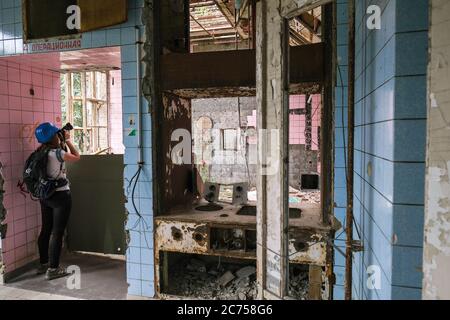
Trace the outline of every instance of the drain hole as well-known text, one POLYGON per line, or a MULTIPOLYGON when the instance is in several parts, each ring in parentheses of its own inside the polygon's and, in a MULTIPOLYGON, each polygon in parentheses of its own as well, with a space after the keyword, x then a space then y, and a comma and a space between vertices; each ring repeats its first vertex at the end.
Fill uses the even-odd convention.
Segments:
POLYGON ((221 214, 220 217, 222 218, 226 218, 230 216, 227 214, 221 214))
POLYGON ((301 251, 305 251, 307 248, 307 244, 301 241, 296 241, 294 244, 294 246, 295 250, 299 252, 301 251))
POLYGON ((182 240, 183 236, 181 231, 175 228, 173 229, 172 230, 172 236, 174 240, 178 241, 182 240))

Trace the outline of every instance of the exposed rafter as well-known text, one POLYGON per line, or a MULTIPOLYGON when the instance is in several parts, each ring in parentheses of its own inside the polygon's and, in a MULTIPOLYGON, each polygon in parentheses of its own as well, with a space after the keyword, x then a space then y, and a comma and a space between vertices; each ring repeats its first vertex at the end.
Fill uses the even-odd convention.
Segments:
POLYGON ((226 4, 223 0, 214 0, 217 6, 224 16, 233 27, 238 33, 242 40, 243 39, 248 39, 249 35, 238 25, 236 25, 236 20, 235 16, 230 10, 226 4))

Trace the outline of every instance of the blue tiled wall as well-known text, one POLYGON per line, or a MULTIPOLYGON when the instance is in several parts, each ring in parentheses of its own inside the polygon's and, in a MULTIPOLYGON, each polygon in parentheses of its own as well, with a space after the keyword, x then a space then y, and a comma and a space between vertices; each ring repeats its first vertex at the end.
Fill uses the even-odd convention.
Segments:
MULTIPOLYGON (((335 207, 334 213, 338 220, 345 226, 346 204, 346 199, 347 195, 346 190, 346 161, 345 148, 348 144, 347 137, 347 128, 348 120, 347 116, 348 108, 348 23, 347 0, 337 0, 336 8, 337 12, 337 63, 338 63, 335 94, 335 147, 334 151, 335 155, 334 197, 335 207)), ((335 265, 334 270, 336 277, 336 284, 334 288, 334 299, 340 300, 344 299, 345 258, 339 251, 345 252, 345 234, 342 229, 337 232, 336 237, 335 244, 340 250, 335 250, 335 265)))
MULTIPOLYGON (((363 240, 365 251, 354 255, 353 290, 355 299, 421 299, 424 181, 425 172, 426 106, 426 72, 427 56, 428 0, 356 0, 356 71, 355 126, 354 199, 354 211, 356 223, 354 238, 363 240), (366 26, 366 10, 369 5, 377 5, 382 9, 381 30, 369 30, 366 26), (371 290, 367 288, 367 268, 372 265, 379 266, 381 271, 381 290, 371 290)), ((336 166, 342 164, 342 156, 338 152, 343 135, 336 134, 336 166)), ((345 42, 346 25, 340 23, 338 35, 342 35, 340 42, 345 42)), ((336 273, 341 273, 342 258, 336 256, 336 273)), ((346 10, 345 1, 338 1, 338 11, 346 10)), ((346 190, 336 189, 336 198, 341 199, 346 190)), ((341 103, 338 99, 340 95, 338 87, 336 102, 338 109, 341 103)), ((336 214, 341 217, 345 210, 337 208, 336 214)), ((346 50, 342 47, 337 53, 344 55, 346 50)), ((339 179, 340 173, 338 169, 335 177, 339 179)), ((337 286, 336 291, 342 290, 342 286, 337 286)), ((337 15, 343 19, 344 12, 337 15)), ((335 297, 343 297, 339 292, 335 297)), ((343 204, 337 201, 339 207, 343 204)))
MULTIPOLYGON (((149 105, 143 97, 142 109, 144 113, 143 118, 143 139, 145 164, 136 189, 136 206, 144 220, 137 221, 137 216, 130 198, 126 206, 130 217, 126 228, 130 229, 130 243, 126 254, 127 266, 127 277, 129 285, 129 294, 150 297, 154 295, 153 221, 152 188, 151 121, 149 110, 149 105)), ((145 31, 141 21, 141 14, 144 4, 144 0, 128 0, 128 21, 123 24, 83 34, 81 42, 82 49, 116 46, 121 46, 122 74, 123 119, 125 154, 124 188, 127 189, 128 182, 137 170, 138 153, 136 136, 129 136, 130 129, 134 129, 136 125, 130 125, 129 121, 132 117, 137 123, 137 105, 136 100, 137 88, 136 69, 137 71, 135 26, 139 26, 143 38, 145 31)), ((22 25, 22 15, 21 0, 0 0, 0 56, 23 54, 22 25)))

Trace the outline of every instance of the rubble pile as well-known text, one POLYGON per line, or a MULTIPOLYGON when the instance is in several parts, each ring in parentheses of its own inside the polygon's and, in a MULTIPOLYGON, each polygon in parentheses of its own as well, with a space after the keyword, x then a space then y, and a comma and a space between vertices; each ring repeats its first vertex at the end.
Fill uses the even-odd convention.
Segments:
POLYGON ((309 284, 308 286, 309 281, 307 272, 302 272, 296 275, 291 271, 290 276, 289 290, 289 294, 290 296, 299 300, 307 300, 308 298, 309 284))
POLYGON ((297 190, 291 187, 290 188, 289 192, 290 194, 290 198, 295 198, 299 201, 294 201, 297 203, 320 204, 320 194, 321 196, 320 190, 311 191, 301 190, 297 190))
MULTIPOLYGON (((200 259, 192 258, 177 264, 173 268, 169 276, 170 294, 186 297, 211 300, 253 300, 257 299, 256 268, 252 265, 244 266, 240 264, 225 263, 221 264, 213 263, 206 263, 200 259)), ((291 274, 290 287, 290 295, 295 298, 301 300, 306 300, 308 295, 308 273, 300 273, 297 275, 291 274)))
MULTIPOLYGON (((291 203, 308 204, 320 204, 320 194, 321 196, 320 190, 298 190, 294 188, 290 187, 289 190, 289 202, 291 203)), ((251 201, 257 201, 257 194, 256 190, 252 190, 248 192, 248 200, 251 201)))
POLYGON ((231 264, 225 264, 221 265, 216 263, 210 265, 198 259, 193 258, 183 263, 178 264, 177 270, 172 270, 170 277, 170 293, 181 296, 212 300, 252 300, 256 299, 257 292, 256 285, 256 268, 253 266, 246 266, 231 264))

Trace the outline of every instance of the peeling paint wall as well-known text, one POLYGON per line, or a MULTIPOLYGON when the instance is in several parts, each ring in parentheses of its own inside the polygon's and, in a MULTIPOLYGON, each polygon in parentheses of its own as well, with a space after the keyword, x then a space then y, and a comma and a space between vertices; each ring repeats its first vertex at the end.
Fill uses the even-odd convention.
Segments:
POLYGON ((430 31, 430 58, 428 72, 428 81, 429 85, 428 94, 428 128, 427 171, 425 227, 424 256, 423 270, 424 274, 423 287, 423 299, 450 299, 450 279, 447 274, 450 269, 450 128, 450 37, 447 36, 450 29, 450 2, 445 0, 431 0, 430 5, 431 16, 430 31))

